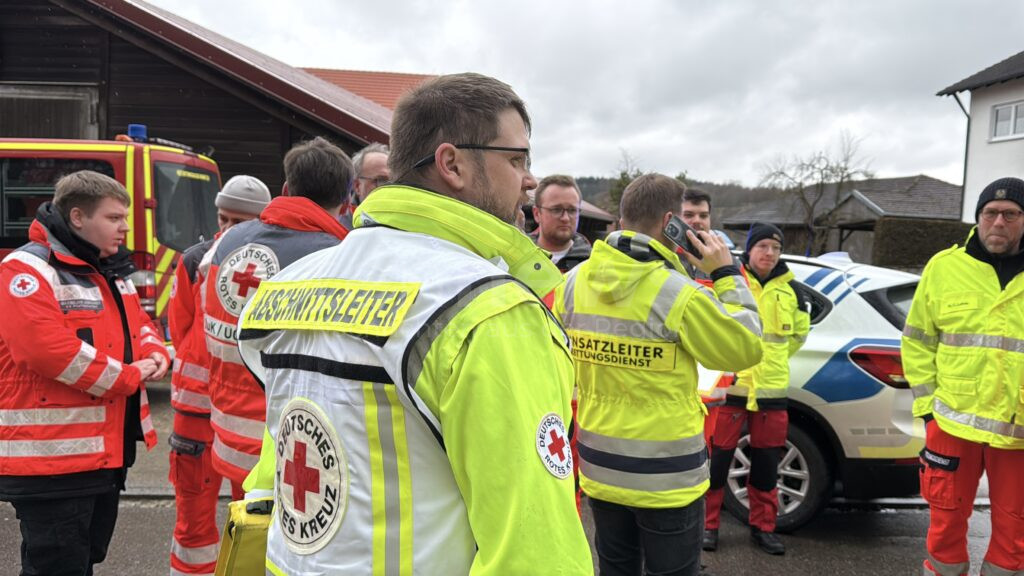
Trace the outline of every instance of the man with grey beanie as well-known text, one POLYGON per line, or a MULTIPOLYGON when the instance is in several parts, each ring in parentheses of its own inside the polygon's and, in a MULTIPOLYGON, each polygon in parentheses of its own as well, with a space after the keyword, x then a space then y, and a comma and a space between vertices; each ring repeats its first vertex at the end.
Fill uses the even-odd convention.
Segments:
POLYGON ((1017 178, 1000 178, 983 189, 976 208, 977 226, 969 233, 965 246, 954 246, 935 255, 927 264, 916 290, 903 333, 901 353, 904 371, 913 396, 913 415, 925 421, 925 448, 922 452, 921 494, 930 506, 924 574, 967 574, 969 567, 967 531, 981 474, 987 474, 991 504, 991 537, 980 571, 982 575, 1021 574, 1024 568, 1020 534, 1024 534, 1024 440, 1024 407, 1019 398, 1024 385, 1024 327, 1024 252, 1020 249, 1024 230, 1024 181, 1017 178))
MULTIPOLYGON (((216 522, 216 509, 222 476, 213 469, 211 444, 214 436, 210 421, 210 405, 208 379, 210 361, 203 326, 203 311, 200 298, 203 279, 209 267, 209 259, 204 259, 216 240, 211 238, 186 249, 176 268, 174 286, 168 306, 168 316, 171 338, 176 351, 172 375, 172 406, 174 410, 173 432, 170 438, 171 480, 174 486, 177 519, 173 536, 170 561, 172 573, 195 574, 213 573, 219 532, 216 522)), ((218 236, 236 224, 257 218, 271 200, 269 188, 257 178, 246 175, 236 175, 227 181, 215 199, 219 228, 218 236)))

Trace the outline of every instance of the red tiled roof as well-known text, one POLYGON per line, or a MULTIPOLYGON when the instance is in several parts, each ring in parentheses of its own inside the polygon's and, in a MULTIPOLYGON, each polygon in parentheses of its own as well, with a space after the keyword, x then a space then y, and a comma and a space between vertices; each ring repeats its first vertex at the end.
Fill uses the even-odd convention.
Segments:
POLYGON ((430 75, 350 70, 340 70, 317 68, 303 68, 303 70, 321 79, 376 103, 393 111, 399 98, 407 91, 417 86, 427 79, 434 78, 430 75))

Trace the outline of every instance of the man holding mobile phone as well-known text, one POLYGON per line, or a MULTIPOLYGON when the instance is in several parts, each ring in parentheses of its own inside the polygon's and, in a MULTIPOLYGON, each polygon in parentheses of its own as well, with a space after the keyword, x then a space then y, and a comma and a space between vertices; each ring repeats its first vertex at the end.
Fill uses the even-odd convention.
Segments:
POLYGON ((688 277, 664 232, 686 191, 684 183, 660 174, 646 174, 632 181, 623 193, 620 209, 622 229, 595 244, 590 259, 570 271, 556 292, 554 310, 571 337, 579 396, 578 428, 581 486, 590 499, 596 530, 601 575, 674 574, 692 576, 699 573, 704 493, 710 483, 704 430, 704 412, 697 400, 697 362, 711 369, 734 371, 754 366, 761 358, 760 325, 752 296, 723 241, 713 233, 688 231, 686 235, 702 258, 685 253, 687 260, 714 280, 713 292, 688 277))

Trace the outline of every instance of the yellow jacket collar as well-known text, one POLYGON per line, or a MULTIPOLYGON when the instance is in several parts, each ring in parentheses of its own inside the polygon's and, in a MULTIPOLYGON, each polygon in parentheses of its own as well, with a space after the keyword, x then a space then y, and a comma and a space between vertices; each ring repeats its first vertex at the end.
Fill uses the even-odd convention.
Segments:
POLYGON ((494 216, 468 204, 440 194, 408 186, 390 185, 375 190, 358 208, 353 217, 354 228, 382 225, 406 231, 430 235, 460 245, 497 265, 542 297, 563 281, 561 273, 547 254, 539 248, 524 233, 494 216))

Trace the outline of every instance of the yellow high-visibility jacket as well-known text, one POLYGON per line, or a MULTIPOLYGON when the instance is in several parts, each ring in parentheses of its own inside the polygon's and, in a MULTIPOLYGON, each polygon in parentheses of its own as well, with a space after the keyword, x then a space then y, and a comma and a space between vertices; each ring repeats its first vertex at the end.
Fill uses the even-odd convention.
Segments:
POLYGON ((1003 288, 995 269, 977 238, 974 229, 964 247, 954 246, 935 255, 926 266, 916 291, 903 333, 901 353, 905 374, 914 395, 913 412, 916 417, 933 416, 942 430, 956 437, 1005 449, 1024 449, 1024 304, 1024 274, 1017 273, 1003 288))
MULTIPOLYGON (((761 409, 785 409, 790 379, 789 359, 804 343, 810 327, 810 317, 792 285, 794 274, 781 262, 768 280, 763 283, 751 269, 747 268, 747 277, 756 300, 763 331, 762 338, 764 353, 762 361, 752 368, 738 373, 735 383, 726 390, 727 397, 745 397, 745 407, 752 412, 761 409)), ((727 398, 727 404, 735 403, 727 398)))
POLYGON ((714 294, 687 276, 676 254, 646 235, 623 230, 595 244, 590 259, 569 272, 565 284, 556 290, 554 313, 561 318, 571 338, 579 391, 577 419, 581 488, 592 497, 629 506, 663 508, 686 506, 702 496, 709 484, 707 453, 703 435, 705 410, 697 390, 697 362, 712 370, 736 371, 756 364, 761 358, 760 326, 753 297, 735 265, 724 267, 713 274, 714 294))

